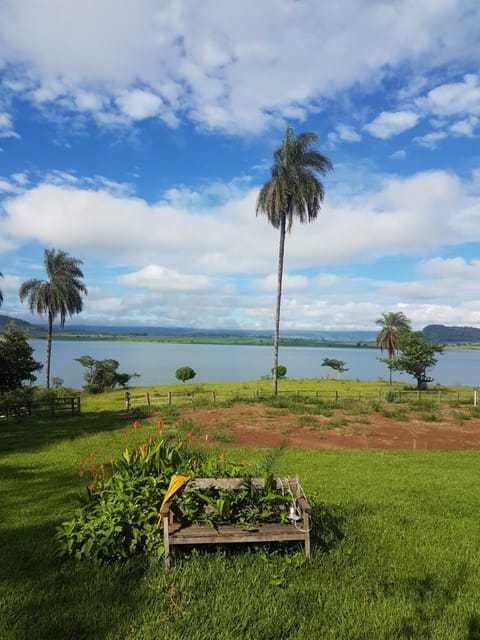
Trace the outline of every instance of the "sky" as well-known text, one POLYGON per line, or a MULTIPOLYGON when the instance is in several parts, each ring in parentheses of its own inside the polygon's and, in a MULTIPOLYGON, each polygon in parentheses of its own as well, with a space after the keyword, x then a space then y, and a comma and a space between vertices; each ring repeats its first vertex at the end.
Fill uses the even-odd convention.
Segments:
POLYGON ((318 135, 317 149, 330 158, 335 170, 324 177, 325 200, 318 218, 310 224, 295 223, 286 241, 281 327, 290 330, 372 330, 383 312, 403 311, 417 330, 430 323, 480 326, 480 5, 477 0, 249 0, 238 3, 213 0, 0 0, 0 265, 1 313, 39 323, 18 296, 19 285, 29 278, 45 278, 44 249, 60 249, 81 261, 87 293, 82 313, 67 323, 265 330, 273 327, 279 233, 255 210, 259 188, 269 178, 273 155, 288 127, 318 135))

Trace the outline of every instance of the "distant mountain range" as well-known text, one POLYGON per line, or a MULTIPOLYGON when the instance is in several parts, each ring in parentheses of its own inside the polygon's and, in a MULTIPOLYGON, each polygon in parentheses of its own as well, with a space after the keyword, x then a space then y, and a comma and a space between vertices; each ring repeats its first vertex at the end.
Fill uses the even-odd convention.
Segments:
MULTIPOLYGON (((81 335, 85 334, 135 336, 228 336, 272 338, 273 332, 266 330, 214 329, 201 329, 190 327, 161 327, 117 326, 93 325, 80 325, 68 324, 65 329, 65 333, 81 335)), ((351 330, 285 330, 281 332, 282 337, 306 339, 322 341, 332 341, 362 343, 374 341, 379 331, 351 330)), ((426 341, 444 344, 480 343, 480 328, 455 326, 447 326, 439 324, 433 324, 425 326, 422 332, 426 341)), ((35 324, 0 314, 0 330, 12 319, 17 327, 30 330, 32 336, 44 335, 46 331, 46 325, 35 324)), ((59 331, 57 327, 54 331, 59 331)))

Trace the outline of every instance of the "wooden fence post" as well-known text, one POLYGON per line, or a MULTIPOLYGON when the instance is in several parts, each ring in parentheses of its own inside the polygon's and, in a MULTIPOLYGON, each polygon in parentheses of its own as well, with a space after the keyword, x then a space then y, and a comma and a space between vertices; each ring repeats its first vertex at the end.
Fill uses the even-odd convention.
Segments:
POLYGON ((216 393, 214 389, 212 392, 212 401, 214 405, 216 402, 216 393))
POLYGON ((168 400, 167 404, 170 406, 172 403, 172 394, 170 390, 167 395, 168 400))
POLYGON ((149 392, 146 392, 145 397, 146 395, 146 403, 149 408, 150 406, 150 396, 149 392))
POLYGON ((127 390, 125 393, 125 411, 128 412, 130 408, 130 394, 127 390))

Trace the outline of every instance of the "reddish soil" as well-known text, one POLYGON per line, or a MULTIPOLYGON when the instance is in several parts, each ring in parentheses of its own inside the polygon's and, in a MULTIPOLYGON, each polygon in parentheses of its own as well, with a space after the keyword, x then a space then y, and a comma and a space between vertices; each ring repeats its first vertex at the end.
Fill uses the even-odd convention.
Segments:
MULTIPOLYGON (((203 437, 208 433, 208 444, 224 447, 277 447, 285 440, 288 447, 323 448, 357 448, 455 450, 473 448, 480 448, 480 418, 472 418, 468 408, 453 409, 447 406, 423 413, 405 408, 405 420, 399 420, 368 409, 363 413, 360 406, 350 411, 334 410, 327 416, 294 413, 286 409, 274 409, 260 404, 238 404, 231 407, 180 409, 181 418, 190 418, 201 426, 203 437)), ((390 413, 398 412, 398 405, 391 405, 390 413)))

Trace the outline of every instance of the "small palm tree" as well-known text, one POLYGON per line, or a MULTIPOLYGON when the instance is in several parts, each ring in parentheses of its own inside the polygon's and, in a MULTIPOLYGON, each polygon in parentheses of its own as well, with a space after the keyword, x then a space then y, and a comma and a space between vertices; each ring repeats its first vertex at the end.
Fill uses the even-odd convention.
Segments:
POLYGON ((33 313, 37 312, 40 316, 47 312, 48 326, 46 357, 46 387, 50 388, 50 368, 53 322, 58 316, 63 329, 67 315, 71 317, 74 313, 80 313, 83 307, 82 294, 87 294, 87 289, 82 281, 83 273, 80 268, 82 261, 71 257, 64 251, 52 249, 44 249, 44 263, 48 280, 31 279, 22 284, 19 291, 20 300, 23 301, 27 296, 30 310, 33 313))
MULTIPOLYGON (((411 331, 411 324, 409 320, 403 312, 384 312, 380 318, 376 320, 376 324, 382 327, 376 339, 376 343, 382 352, 386 351, 388 355, 388 359, 392 360, 398 352, 399 339, 401 335, 411 331)), ((392 384, 392 370, 389 366, 389 383, 392 384)))
POLYGON ((333 168, 332 162, 311 146, 318 140, 315 133, 302 133, 295 137, 292 127, 288 127, 282 145, 274 151, 274 163, 271 169, 271 177, 261 188, 257 199, 256 212, 266 215, 272 226, 280 231, 277 276, 277 289, 274 338, 273 393, 277 396, 278 384, 278 349, 284 253, 286 231, 290 232, 295 218, 301 223, 311 222, 316 219, 324 198, 324 187, 318 176, 324 175, 333 168))

